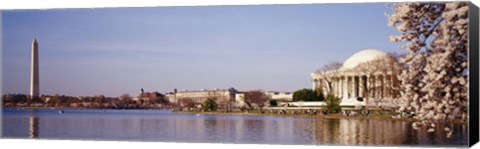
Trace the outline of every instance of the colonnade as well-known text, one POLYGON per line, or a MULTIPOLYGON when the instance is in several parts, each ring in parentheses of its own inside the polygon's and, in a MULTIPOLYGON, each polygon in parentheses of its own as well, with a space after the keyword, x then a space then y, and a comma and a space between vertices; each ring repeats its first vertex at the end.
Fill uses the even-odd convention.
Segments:
POLYGON ((324 91, 324 95, 328 94, 329 88, 328 83, 331 83, 331 92, 336 96, 342 99, 349 98, 366 97, 367 90, 370 95, 368 97, 379 98, 392 97, 393 95, 392 87, 394 84, 394 78, 390 75, 342 75, 338 77, 333 77, 328 80, 324 78, 315 78, 313 81, 313 89, 317 89, 319 87, 324 91))

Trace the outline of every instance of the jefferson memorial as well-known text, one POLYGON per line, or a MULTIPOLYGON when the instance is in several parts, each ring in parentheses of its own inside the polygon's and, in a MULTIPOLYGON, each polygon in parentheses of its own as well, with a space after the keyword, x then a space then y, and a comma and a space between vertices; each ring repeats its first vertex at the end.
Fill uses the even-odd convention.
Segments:
POLYGON ((340 105, 344 107, 352 107, 363 106, 367 105, 366 100, 367 95, 369 100, 368 105, 385 106, 389 106, 393 104, 393 100, 398 97, 398 89, 399 83, 397 76, 399 73, 398 64, 391 55, 379 50, 373 49, 365 49, 354 54, 343 63, 333 69, 316 71, 316 72, 310 74, 311 76, 314 90, 321 89, 326 96, 329 92, 330 93, 341 99, 340 105))

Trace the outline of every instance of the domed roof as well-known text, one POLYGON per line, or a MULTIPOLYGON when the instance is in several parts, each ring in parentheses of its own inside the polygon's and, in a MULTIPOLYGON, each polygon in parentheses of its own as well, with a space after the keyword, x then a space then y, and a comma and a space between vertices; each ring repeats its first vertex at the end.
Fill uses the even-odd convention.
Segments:
POLYGON ((350 69, 354 68, 360 64, 366 62, 373 60, 379 57, 383 57, 388 55, 384 52, 379 50, 373 49, 365 49, 354 54, 348 59, 343 63, 342 69, 350 69))

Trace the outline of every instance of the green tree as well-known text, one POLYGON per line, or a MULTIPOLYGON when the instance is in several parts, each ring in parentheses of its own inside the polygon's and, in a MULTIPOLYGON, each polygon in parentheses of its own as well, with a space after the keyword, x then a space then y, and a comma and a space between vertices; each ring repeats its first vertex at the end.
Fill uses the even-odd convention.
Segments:
POLYGON ((337 113, 341 111, 340 103, 340 99, 331 94, 329 94, 328 96, 327 94, 327 97, 324 101, 325 106, 328 110, 329 108, 330 113, 337 113))
POLYGON ((323 93, 324 93, 323 89, 321 87, 317 87, 315 90, 317 96, 317 100, 320 101, 324 101, 325 97, 323 93))
POLYGON ((279 106, 278 105, 278 104, 277 100, 270 100, 269 103, 270 106, 273 107, 279 106))
POLYGON ((215 111, 217 110, 217 106, 218 106, 216 102, 214 102, 216 101, 210 98, 209 98, 205 101, 204 101, 203 105, 205 110, 208 111, 215 111))
POLYGON ((302 89, 294 92, 293 97, 293 101, 323 101, 324 99, 323 94, 318 94, 317 92, 310 89, 302 89))

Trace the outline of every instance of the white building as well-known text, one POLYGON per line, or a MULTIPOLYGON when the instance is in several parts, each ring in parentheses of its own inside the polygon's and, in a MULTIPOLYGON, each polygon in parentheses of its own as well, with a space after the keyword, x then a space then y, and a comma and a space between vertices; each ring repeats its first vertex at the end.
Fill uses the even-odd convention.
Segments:
POLYGON ((246 105, 245 100, 245 94, 241 92, 240 93, 236 93, 235 96, 235 105, 238 106, 242 106, 246 105))
POLYGON ((323 71, 318 71, 311 74, 313 89, 322 89, 325 95, 330 91, 332 94, 341 99, 340 106, 365 106, 366 94, 369 94, 369 106, 374 105, 387 106, 392 103, 397 93, 394 89, 399 85, 397 75, 399 71, 398 63, 389 55, 379 50, 371 49, 367 49, 357 52, 345 61, 341 67, 333 70, 323 71))
POLYGON ((187 90, 171 93, 167 93, 166 96, 169 102, 176 103, 180 102, 182 100, 186 99, 191 100, 196 103, 202 103, 209 98, 216 99, 217 102, 235 102, 235 94, 238 92, 233 88, 229 88, 231 89, 213 89, 207 90, 209 89, 195 90, 187 90))
POLYGON ((265 93, 271 100, 288 101, 292 101, 293 97, 293 93, 292 92, 288 92, 272 91, 265 91, 265 93))
MULTIPOLYGON (((264 94, 268 96, 269 100, 273 100, 289 102, 292 101, 293 93, 289 92, 271 91, 263 91, 264 94)), ((246 105, 245 98, 245 93, 243 92, 239 92, 235 94, 235 106, 242 106, 246 105)))

